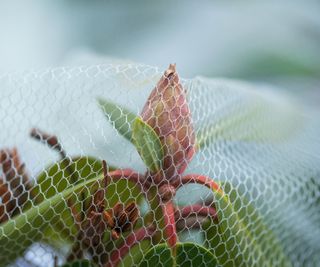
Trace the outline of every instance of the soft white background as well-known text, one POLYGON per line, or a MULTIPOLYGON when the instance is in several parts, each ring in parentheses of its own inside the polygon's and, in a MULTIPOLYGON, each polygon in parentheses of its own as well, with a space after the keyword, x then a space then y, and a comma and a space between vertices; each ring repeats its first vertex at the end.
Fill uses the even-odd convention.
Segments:
POLYGON ((81 62, 87 63, 89 57, 92 62, 103 62, 105 56, 131 60, 164 68, 171 62, 176 62, 183 77, 192 77, 196 75, 237 77, 249 79, 262 79, 286 76, 296 76, 319 77, 320 69, 320 5, 318 1, 273 0, 269 1, 144 1, 77 1, 73 0, 61 1, 22 1, 0 1, 0 71, 36 68, 46 66, 55 66, 81 62))

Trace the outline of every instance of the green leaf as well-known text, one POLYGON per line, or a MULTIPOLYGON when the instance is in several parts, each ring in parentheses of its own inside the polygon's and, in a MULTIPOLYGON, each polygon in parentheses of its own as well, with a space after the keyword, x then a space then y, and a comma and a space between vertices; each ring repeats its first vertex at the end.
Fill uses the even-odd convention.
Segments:
POLYGON ((79 260, 77 261, 76 261, 69 263, 64 264, 60 267, 91 267, 95 265, 91 264, 91 262, 87 260, 79 260))
POLYGON ((137 117, 135 114, 123 107, 115 104, 113 102, 100 98, 98 100, 99 105, 103 111, 105 115, 108 120, 117 131, 128 140, 131 142, 132 140, 132 124, 137 117))
POLYGON ((88 188, 95 182, 102 179, 102 175, 99 175, 91 179, 86 180, 71 187, 43 201, 38 205, 11 219, 0 226, 0 246, 2 250, 0 254, 0 266, 5 266, 24 253, 27 248, 33 243, 42 240, 44 237, 44 232, 48 225, 53 225, 61 219, 61 214, 67 210, 69 210, 66 203, 67 199, 77 196, 84 188, 88 188))
POLYGON ((220 265, 225 266, 238 266, 242 265, 251 266, 291 266, 290 262, 283 251, 281 245, 272 231, 264 224, 263 220, 253 205, 228 183, 223 183, 222 186, 224 193, 221 191, 215 191, 215 204, 218 215, 218 219, 207 227, 206 232, 206 238, 208 246, 216 257, 220 265))
POLYGON ((158 136, 154 130, 146 123, 140 118, 137 118, 133 124, 133 132, 132 136, 134 145, 135 145, 137 150, 148 169, 152 171, 152 172, 156 172, 160 170, 162 165, 164 154, 161 142, 158 136))
POLYGON ((178 266, 189 267, 197 266, 195 267, 218 266, 215 258, 210 251, 199 245, 192 243, 178 243, 176 249, 177 247, 177 253, 175 259, 173 257, 171 253, 171 249, 165 244, 161 244, 153 247, 148 251, 140 265, 140 267, 157 266, 167 267, 178 266))
POLYGON ((144 254, 146 254, 149 249, 150 249, 151 245, 151 241, 149 240, 143 240, 143 241, 131 248, 129 252, 123 260, 119 263, 119 267, 136 266, 138 266, 142 259, 144 254))
MULTIPOLYGON (((37 185, 32 191, 36 198, 36 202, 39 203, 45 199, 49 198, 71 186, 72 184, 76 184, 92 178, 102 173, 102 165, 101 161, 93 157, 87 156, 82 157, 76 157, 71 159, 71 162, 69 159, 65 159, 51 165, 38 175, 37 180, 37 185), (70 174, 69 169, 71 172, 70 174)), ((110 169, 114 169, 112 166, 110 169)))
MULTIPOLYGON (((51 197, 58 193, 62 192, 71 186, 91 179, 102 173, 102 164, 101 160, 88 156, 76 157, 71 159, 72 163, 63 160, 50 166, 38 176, 37 181, 38 186, 34 189, 37 196, 42 201, 51 197), (66 165, 70 165, 70 169, 73 170, 72 176, 66 169, 66 165), (77 179, 73 184, 72 180, 73 178, 77 179)), ((115 182, 109 181, 106 198, 110 206, 118 202, 126 202, 133 199, 137 202, 142 199, 142 195, 139 189, 135 184, 124 179, 115 182)), ((91 195, 91 193, 95 188, 91 186, 91 192, 85 192, 87 200, 91 195)), ((109 171, 116 170, 115 166, 109 166, 109 171)))
MULTIPOLYGON (((84 156, 86 157, 76 157, 71 159, 65 159, 50 166, 40 173, 37 179, 37 185, 32 189, 32 193, 35 197, 35 201, 39 204, 46 199, 48 199, 57 194, 62 192, 73 185, 93 178, 102 173, 102 165, 100 160, 92 157, 84 156)), ((66 242, 74 240, 74 237, 77 233, 73 217, 69 209, 65 209, 56 223, 45 230, 46 242, 50 243, 53 246, 62 242, 66 242)), ((81 191, 80 195, 73 198, 73 202, 78 204, 75 207, 79 213, 81 207, 90 197, 90 190, 85 188, 81 191)))

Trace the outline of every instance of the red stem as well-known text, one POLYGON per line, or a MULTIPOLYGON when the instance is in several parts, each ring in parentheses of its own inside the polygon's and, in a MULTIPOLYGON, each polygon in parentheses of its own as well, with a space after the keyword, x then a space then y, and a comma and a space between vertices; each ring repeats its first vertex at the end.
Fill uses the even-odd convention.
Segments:
POLYGON ((187 206, 180 209, 176 211, 175 215, 177 220, 182 219, 184 219, 192 215, 202 216, 206 217, 209 216, 215 218, 216 218, 217 214, 215 208, 211 207, 207 207, 200 204, 195 204, 193 205, 187 206))
POLYGON ((147 239, 151 239, 156 230, 154 226, 151 226, 147 227, 143 227, 134 232, 128 236, 120 248, 116 248, 111 254, 109 261, 105 266, 106 267, 114 267, 118 265, 121 261, 127 254, 131 248, 143 240, 147 239))
POLYGON ((102 165, 104 177, 103 186, 104 189, 106 190, 108 184, 109 176, 108 168, 107 164, 105 160, 102 160, 102 165))
POLYGON ((162 204, 162 208, 165 224, 165 232, 167 240, 168 245, 173 248, 176 246, 177 240, 176 224, 175 219, 175 210, 172 201, 169 201, 162 204))
POLYGON ((194 183, 199 184, 201 184, 215 191, 221 190, 220 186, 214 181, 210 178, 206 176, 202 175, 192 174, 191 174, 183 176, 179 181, 179 178, 175 184, 175 185, 177 188, 181 186, 182 185, 194 183))
POLYGON ((126 179, 131 182, 135 183, 135 184, 145 191, 145 176, 134 171, 130 169, 118 169, 110 172, 108 172, 108 176, 112 178, 114 180, 126 179))

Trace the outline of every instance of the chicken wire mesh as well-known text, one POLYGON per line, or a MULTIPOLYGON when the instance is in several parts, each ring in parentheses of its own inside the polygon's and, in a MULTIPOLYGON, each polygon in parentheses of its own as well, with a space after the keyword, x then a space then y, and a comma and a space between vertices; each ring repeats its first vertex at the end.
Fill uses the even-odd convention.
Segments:
POLYGON ((198 78, 179 80, 173 65, 164 73, 156 68, 137 64, 109 64, 96 66, 64 68, 5 75, 1 76, 0 120, 1 124, 0 141, 0 266, 58 266, 75 261, 84 266, 88 263, 99 266, 170 266, 174 263, 183 266, 318 266, 320 261, 320 201, 320 130, 319 109, 310 107, 288 94, 271 87, 230 80, 198 78), (106 160, 105 169, 101 161, 106 160))

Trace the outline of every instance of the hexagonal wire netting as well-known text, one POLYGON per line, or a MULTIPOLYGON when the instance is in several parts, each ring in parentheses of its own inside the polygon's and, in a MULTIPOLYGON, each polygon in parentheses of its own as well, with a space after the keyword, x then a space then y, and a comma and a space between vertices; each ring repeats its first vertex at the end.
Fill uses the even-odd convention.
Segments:
MULTIPOLYGON (((0 77, 0 146, 1 151, 0 166, 0 266, 59 266, 69 261, 86 259, 99 266, 128 266, 151 265, 146 256, 152 247, 177 241, 177 254, 183 250, 181 243, 195 243, 193 249, 199 249, 204 247, 218 265, 233 266, 313 266, 320 262, 320 130, 319 109, 310 108, 292 96, 274 88, 232 80, 197 78, 187 80, 181 79, 181 83, 186 92, 186 99, 180 99, 173 90, 167 98, 164 91, 157 87, 154 91, 159 101, 149 100, 149 115, 145 115, 134 125, 133 119, 140 114, 152 90, 164 72, 153 67, 135 64, 111 64, 87 67, 61 68, 48 70, 4 75, 0 77), (181 186, 180 182, 192 174, 198 174, 216 182, 220 190, 213 190, 190 179, 181 186), (176 231, 171 231, 161 224, 172 207, 176 231), (102 159, 107 163, 107 179, 103 179, 102 159), (135 134, 138 140, 144 133, 147 137, 141 142, 132 142, 135 134), (145 120, 149 125, 144 132, 139 128, 145 120), (106 195, 103 201, 98 199, 99 192, 106 195), (144 234, 140 243, 137 237, 137 233, 144 234), (191 148, 195 150, 193 157, 189 157, 191 148), (150 156, 154 161, 155 166, 150 166, 150 156), (163 194, 158 192, 160 187, 165 188, 163 194), (175 126, 175 132, 168 136, 175 126), (162 195, 169 195, 169 201, 162 195), (33 128, 33 138, 29 135, 33 128), (152 201, 152 193, 157 201, 152 201)), ((193 260, 185 255, 178 264, 189 266, 193 260)), ((164 263, 159 249, 159 266, 164 263)))

